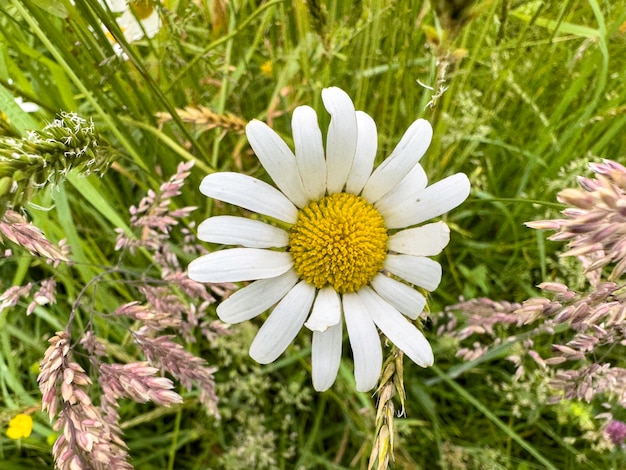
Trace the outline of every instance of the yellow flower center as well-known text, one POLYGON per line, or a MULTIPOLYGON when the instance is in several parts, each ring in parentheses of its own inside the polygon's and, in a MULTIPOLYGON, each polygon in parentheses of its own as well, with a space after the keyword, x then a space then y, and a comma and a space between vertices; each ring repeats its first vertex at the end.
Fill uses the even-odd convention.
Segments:
POLYGON ((138 19, 143 20, 147 18, 151 15, 154 10, 154 0, 135 0, 130 2, 131 7, 138 19))
POLYGON ((289 237, 289 249, 294 261, 294 267, 301 279, 318 288, 330 285, 339 293, 355 292, 368 283, 382 268, 387 252, 387 243, 388 237, 383 218, 374 207, 361 197, 346 193, 336 193, 311 203, 299 212, 296 223, 291 227, 289 237))

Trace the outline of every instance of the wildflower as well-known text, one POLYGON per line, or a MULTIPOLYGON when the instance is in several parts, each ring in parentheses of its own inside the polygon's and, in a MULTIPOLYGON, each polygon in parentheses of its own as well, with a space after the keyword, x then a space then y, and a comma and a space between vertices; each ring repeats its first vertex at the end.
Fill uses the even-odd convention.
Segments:
POLYGON ((21 438, 28 438, 31 434, 33 426, 33 421, 30 415, 21 413, 13 417, 9 422, 8 428, 6 432, 7 437, 11 439, 17 440, 21 438))
POLYGON ((626 423, 618 420, 612 420, 605 429, 605 431, 611 441, 615 445, 619 445, 623 444, 626 437, 626 423))
POLYGON ((267 61, 263 63, 260 67, 260 70, 262 74, 269 78, 273 77, 273 64, 271 60, 267 60, 267 61))
POLYGON ((140 40, 145 37, 150 38, 154 37, 158 32, 162 25, 161 19, 158 11, 156 7, 156 0, 133 0, 129 1, 123 0, 104 0, 111 12, 122 14, 115 20, 123 33, 127 42, 134 42, 140 40))
POLYGON ((259 363, 271 363, 282 353, 304 325, 313 332, 312 343, 313 386, 318 392, 328 389, 336 378, 342 350, 342 313, 345 320, 354 359, 357 391, 366 391, 374 387, 381 371, 382 355, 377 327, 416 364, 426 368, 434 363, 432 349, 420 330, 403 316, 415 320, 425 306, 425 298, 412 285, 432 292, 441 281, 441 265, 427 257, 439 254, 449 241, 449 230, 443 221, 414 227, 457 206, 467 198, 470 187, 468 178, 460 172, 428 187, 426 174, 419 163, 431 140, 432 128, 426 120, 418 119, 409 128, 393 152, 376 170, 372 171, 377 147, 376 126, 371 116, 356 110, 349 96, 340 88, 323 89, 322 100, 331 117, 325 153, 315 111, 306 105, 295 109, 292 121, 295 155, 278 135, 262 122, 254 120, 247 125, 246 132, 252 148, 280 190, 250 176, 229 172, 214 173, 205 177, 199 189, 205 195, 270 217, 290 226, 288 231, 256 220, 229 216, 210 217, 198 227, 198 238, 208 242, 243 246, 211 253, 194 260, 188 267, 189 277, 200 282, 232 282, 257 280, 231 296, 217 307, 218 316, 227 323, 238 323, 252 318, 277 304, 251 345, 250 354, 259 363))

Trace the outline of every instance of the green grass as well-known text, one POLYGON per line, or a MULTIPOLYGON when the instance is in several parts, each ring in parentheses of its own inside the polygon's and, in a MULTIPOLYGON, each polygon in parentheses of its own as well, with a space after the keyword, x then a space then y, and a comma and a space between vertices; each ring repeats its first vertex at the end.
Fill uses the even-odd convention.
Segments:
MULTIPOLYGON (((38 307, 30 318, 23 314, 27 301, 0 312, 0 429, 16 412, 39 404, 41 398, 31 366, 41 360, 48 338, 67 323, 72 302, 93 278, 115 267, 115 227, 129 231, 128 208, 174 173, 179 162, 193 159, 197 164, 176 204, 199 206, 187 222, 201 222, 214 208, 196 189, 207 172, 232 169, 267 179, 242 134, 218 128, 206 131, 178 119, 174 109, 203 104, 217 114, 230 113, 245 120, 262 119, 290 142, 290 114, 297 105, 307 104, 318 110, 323 128, 329 123, 319 95, 324 86, 341 86, 378 124, 380 161, 388 154, 413 120, 426 117, 435 129, 434 141, 422 161, 432 182, 461 170, 470 176, 473 191, 468 201, 445 217, 454 232, 441 258, 445 279, 431 297, 430 310, 436 313, 462 296, 520 301, 536 294, 535 284, 568 273, 554 261, 560 246, 522 224, 556 214, 555 194, 585 172, 584 162, 606 158, 622 161, 626 144, 626 1, 588 0, 558 2, 478 0, 461 23, 451 19, 451 2, 429 2, 443 6, 438 14, 426 3, 411 0, 343 2, 169 0, 163 12, 164 26, 155 38, 130 44, 119 38, 128 60, 116 57, 99 24, 115 29, 115 21, 96 0, 0 0, 0 109, 14 129, 42 128, 60 109, 93 119, 101 138, 100 145, 116 162, 103 178, 72 175, 60 185, 40 191, 25 211, 53 242, 66 238, 77 265, 56 269, 16 248, 13 257, 0 259, 1 289, 55 275, 60 288, 57 305, 38 307), (13 95, 39 104, 41 111, 30 116, 14 106, 13 95), (173 121, 158 125, 157 112, 173 113, 173 121), (440 97, 432 98, 441 85, 447 88, 440 97)), ((183 406, 168 409, 125 403, 121 410, 125 438, 137 469, 366 468, 374 435, 375 399, 355 392, 349 355, 345 357, 336 385, 321 395, 310 387, 309 341, 304 334, 274 365, 259 366, 247 356, 247 348, 259 322, 246 323, 212 345, 201 341, 187 346, 219 368, 216 376, 222 421, 206 415, 189 393, 183 406)), ((597 451, 581 437, 584 431, 570 408, 547 405, 542 395, 522 386, 506 394, 499 384, 511 384, 513 367, 497 353, 452 375, 462 362, 454 356, 458 345, 428 329, 438 368, 423 370, 406 361, 407 418, 399 419, 395 468, 557 469, 620 468, 615 455, 597 451), (523 395, 531 404, 514 413, 523 395)), ((112 344, 127 346, 127 325, 97 318, 138 295, 132 284, 154 269, 149 254, 139 253, 89 291, 89 302, 74 322, 76 334, 94 314, 101 332, 112 344)), ((51 468, 50 424, 42 413, 35 413, 34 435, 18 444, 0 433, 0 467, 9 469, 51 468)), ((182 233, 174 232, 170 243, 181 246, 182 233)), ((600 412, 589 404, 586 413, 600 412)))

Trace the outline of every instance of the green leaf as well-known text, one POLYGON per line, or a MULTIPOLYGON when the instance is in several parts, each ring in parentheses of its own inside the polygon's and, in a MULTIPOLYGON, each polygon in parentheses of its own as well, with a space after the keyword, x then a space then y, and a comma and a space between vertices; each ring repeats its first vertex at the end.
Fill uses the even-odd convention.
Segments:
POLYGON ((37 122, 16 103, 13 94, 0 84, 0 112, 4 113, 8 122, 20 131, 36 129, 38 128, 37 122))
POLYGON ((70 173, 67 179, 72 185, 88 202, 116 228, 121 228, 127 234, 132 235, 133 233, 124 220, 108 202, 104 196, 106 189, 102 187, 97 180, 83 177, 70 173))
POLYGON ((34 4, 48 13, 54 16, 65 19, 68 15, 68 11, 61 0, 31 0, 33 4, 34 4))

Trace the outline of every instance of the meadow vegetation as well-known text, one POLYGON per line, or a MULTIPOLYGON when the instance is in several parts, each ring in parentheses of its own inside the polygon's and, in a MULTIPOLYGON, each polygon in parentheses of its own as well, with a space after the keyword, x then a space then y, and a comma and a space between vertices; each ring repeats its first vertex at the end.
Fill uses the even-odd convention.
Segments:
POLYGON ((119 427, 107 430, 127 443, 116 457, 140 469, 346 469, 350 468, 445 469, 618 469, 626 465, 623 443, 606 431, 611 421, 626 420, 626 383, 617 373, 624 365, 622 321, 586 321, 584 332, 570 317, 550 323, 551 315, 571 302, 621 307, 620 273, 609 279, 616 257, 592 280, 577 257, 561 257, 567 242, 547 240, 555 231, 531 229, 526 222, 558 218, 565 207, 588 208, 612 200, 618 218, 625 189, 618 170, 588 166, 606 159, 626 162, 626 2, 603 0, 356 1, 131 0, 135 13, 153 9, 161 20, 158 31, 127 38, 106 3, 95 0, 0 0, 0 226, 4 255, 0 260, 0 464, 3 469, 52 468, 63 451, 45 382, 63 367, 68 421, 81 424, 93 413, 119 417, 119 427), (430 297, 423 329, 435 352, 435 367, 420 369, 388 346, 384 352, 395 387, 376 394, 356 393, 347 346, 336 384, 322 394, 310 386, 310 336, 303 333, 278 361, 263 367, 248 357, 248 347, 262 320, 227 327, 216 319, 215 305, 236 288, 229 283, 205 287, 185 279, 186 264, 203 252, 220 248, 195 239, 196 224, 213 214, 237 214, 237 209, 201 196, 197 186, 206 174, 230 169, 268 180, 245 138, 244 125, 253 118, 266 122, 289 143, 291 111, 303 103, 317 109, 324 130, 330 120, 321 103, 321 90, 331 85, 344 89, 378 123, 378 162, 390 153, 408 126, 420 116, 433 123, 434 141, 421 161, 431 182, 464 171, 473 185, 469 200, 444 218, 452 230, 450 244, 440 257, 444 281, 430 297), (589 385, 596 393, 567 388, 577 377, 564 378, 557 370, 584 370, 594 364, 613 366, 612 386, 589 385), (609 188, 588 204, 558 192, 577 187, 579 175, 609 188), (554 348, 598 329, 615 331, 576 356, 554 348), (382 431, 377 399, 385 400, 392 445, 371 456, 374 443, 390 442, 382 431), (5 430, 18 413, 31 416, 34 428, 27 438, 5 430), (142 376, 144 395, 112 390, 112 382, 142 376), (42 372, 38 365, 56 344, 59 363, 42 372), (618 285, 598 296, 600 278, 618 285), (544 297, 555 302, 532 307, 523 301, 544 297), (155 369, 138 369, 137 362, 149 360, 155 369))

